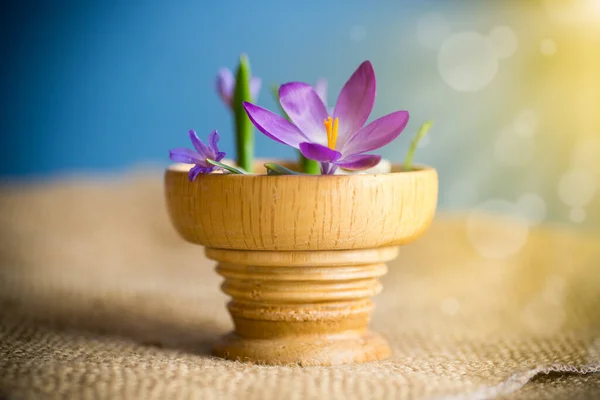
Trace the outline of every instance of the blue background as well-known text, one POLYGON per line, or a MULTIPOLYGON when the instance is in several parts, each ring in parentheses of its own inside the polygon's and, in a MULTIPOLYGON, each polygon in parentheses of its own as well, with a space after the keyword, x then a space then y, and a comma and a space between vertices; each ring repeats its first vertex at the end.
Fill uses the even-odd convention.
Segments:
MULTIPOLYGON (((4 154, 0 162, 0 174, 13 176, 50 175, 71 171, 97 171, 118 170, 142 162, 167 163, 168 148, 187 145, 186 131, 193 127, 202 137, 216 128, 222 133, 222 146, 232 157, 234 152, 229 112, 214 93, 214 77, 221 66, 235 68, 239 53, 249 53, 254 74, 262 78, 264 84, 258 103, 268 108, 276 109, 268 89, 269 84, 295 80, 311 82, 325 76, 330 82, 329 103, 333 105, 339 89, 358 64, 367 58, 373 62, 380 82, 373 118, 398 109, 410 109, 412 117, 408 130, 411 136, 418 126, 444 108, 433 100, 425 109, 414 100, 415 76, 435 75, 435 55, 421 49, 414 39, 415 16, 429 9, 439 10, 445 2, 363 1, 325 1, 311 0, 302 2, 229 0, 216 2, 192 1, 32 1, 16 2, 2 12, 3 44, 1 129, 4 154), (366 31, 363 40, 353 41, 349 33, 357 25, 366 31), (387 79, 394 79, 394 85, 380 83, 387 79)), ((257 132, 257 156, 295 157, 293 151, 268 140, 257 132)), ((386 154, 392 159, 401 159, 397 149, 386 154)))

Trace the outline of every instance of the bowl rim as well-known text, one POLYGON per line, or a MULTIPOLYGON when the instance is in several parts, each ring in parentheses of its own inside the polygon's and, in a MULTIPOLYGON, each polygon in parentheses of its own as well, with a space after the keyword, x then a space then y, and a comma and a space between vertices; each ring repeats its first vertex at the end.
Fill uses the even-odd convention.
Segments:
MULTIPOLYGON (((392 171, 385 173, 353 174, 329 175, 302 174, 296 175, 267 175, 266 173, 256 174, 226 174, 219 172, 202 175, 198 175, 197 179, 254 179, 266 177, 270 179, 330 179, 346 179, 359 177, 363 178, 374 177, 395 176, 421 174, 438 173, 435 168, 427 165, 417 164, 413 164, 413 169, 409 171, 402 170, 403 163, 392 163, 392 171)), ((173 174, 185 174, 186 177, 193 164, 173 163, 166 168, 165 173, 173 174)), ((277 161, 281 163, 290 162, 286 160, 265 160, 265 162, 272 161, 277 161)))

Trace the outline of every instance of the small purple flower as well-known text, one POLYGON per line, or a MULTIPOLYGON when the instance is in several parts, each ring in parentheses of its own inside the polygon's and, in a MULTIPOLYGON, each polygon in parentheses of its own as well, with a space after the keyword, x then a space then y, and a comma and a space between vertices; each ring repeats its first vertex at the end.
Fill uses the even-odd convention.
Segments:
POLYGON ((219 151, 218 142, 221 139, 216 129, 208 136, 208 146, 199 138, 194 130, 190 130, 188 133, 191 141, 196 151, 186 148, 178 148, 170 150, 170 158, 172 161, 190 164, 196 164, 190 170, 188 176, 191 183, 200 174, 207 174, 213 171, 216 167, 205 160, 210 159, 219 162, 225 157, 226 153, 219 151))
MULTIPOLYGON (((235 87, 235 78, 232 72, 227 68, 221 68, 218 73, 216 83, 217 92, 225 104, 230 108, 232 108, 233 94, 235 87)), ((250 83, 250 90, 253 101, 256 101, 261 87, 261 79, 257 77, 252 77, 250 83)))
POLYGON ((408 111, 397 111, 380 118, 364 126, 372 110, 376 94, 376 80, 373 68, 369 61, 365 61, 356 70, 343 87, 338 97, 332 116, 328 112, 323 100, 314 88, 305 83, 293 82, 282 85, 279 90, 280 104, 293 123, 264 108, 245 102, 244 107, 251 121, 260 131, 270 138, 300 150, 304 157, 321 162, 322 174, 333 174, 338 167, 350 170, 364 170, 379 164, 382 156, 363 153, 377 149, 391 142, 401 133, 408 123, 409 115, 408 111))

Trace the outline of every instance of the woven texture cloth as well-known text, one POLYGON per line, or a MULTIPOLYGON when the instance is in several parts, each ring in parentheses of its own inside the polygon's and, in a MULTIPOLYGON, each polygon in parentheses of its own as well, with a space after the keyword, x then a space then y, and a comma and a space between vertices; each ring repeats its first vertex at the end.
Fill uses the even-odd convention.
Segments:
POLYGON ((211 358, 208 354, 212 341, 232 328, 213 263, 204 257, 202 248, 183 242, 171 227, 166 215, 160 174, 134 174, 118 180, 73 180, 33 185, 4 185, 0 191, 0 398, 46 398, 159 399, 186 398, 313 399, 384 398, 466 399, 473 398, 600 398, 600 342, 600 238, 588 234, 552 227, 528 227, 504 219, 440 214, 427 234, 415 243, 402 248, 399 259, 389 264, 389 274, 382 279, 384 290, 377 298, 371 327, 389 339, 394 354, 388 361, 339 367, 259 366, 211 358))

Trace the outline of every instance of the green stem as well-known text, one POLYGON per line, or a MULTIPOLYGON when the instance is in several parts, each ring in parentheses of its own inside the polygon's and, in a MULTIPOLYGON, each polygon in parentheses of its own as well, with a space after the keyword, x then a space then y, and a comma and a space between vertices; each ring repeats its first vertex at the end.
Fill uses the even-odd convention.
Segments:
POLYGON ((303 154, 299 151, 298 150, 301 165, 303 172, 304 172, 308 174, 313 174, 317 175, 321 173, 320 165, 319 162, 312 160, 308 159, 302 155, 303 154))
MULTIPOLYGON (((302 153, 298 150, 299 162, 300 166, 303 172, 309 174, 313 174, 317 175, 321 173, 320 164, 316 161, 308 159, 302 155, 302 153)), ((271 85, 271 91, 273 96, 277 104, 279 105, 281 113, 286 119, 290 120, 285 111, 281 106, 279 99, 278 90, 280 88, 276 85, 271 85)))
POLYGON ((433 121, 429 121, 423 124, 422 124, 418 132, 411 142, 411 144, 405 160, 404 167, 406 171, 412 171, 412 164, 413 160, 419 141, 427 134, 433 123, 433 121))
POLYGON ((237 165, 244 170, 249 171, 253 171, 254 142, 253 131, 253 126, 246 113, 243 107, 243 101, 252 102, 250 87, 251 73, 249 61, 245 54, 240 57, 240 63, 236 75, 236 83, 233 98, 233 110, 235 117, 236 145, 237 147, 237 165))

